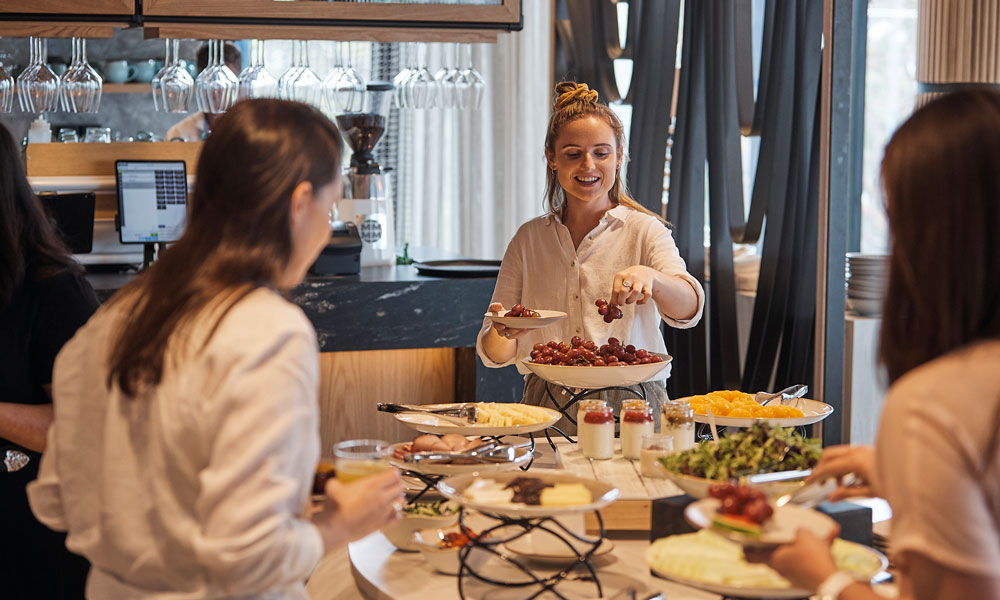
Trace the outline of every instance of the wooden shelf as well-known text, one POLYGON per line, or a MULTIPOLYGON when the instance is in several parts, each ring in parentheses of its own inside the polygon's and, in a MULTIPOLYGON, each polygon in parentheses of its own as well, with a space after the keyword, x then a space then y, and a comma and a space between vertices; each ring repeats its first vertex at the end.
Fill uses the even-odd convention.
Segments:
POLYGON ((498 31, 485 29, 438 29, 386 27, 382 28, 354 26, 349 27, 273 25, 230 25, 179 23, 146 24, 145 30, 152 32, 154 37, 183 39, 187 38, 210 39, 290 39, 381 42, 449 42, 472 43, 496 43, 498 31))
POLYGON ((27 2, 23 0, 0 0, 0 13, 33 14, 39 14, 120 15, 131 15, 134 11, 134 0, 90 0, 71 2, 64 0, 31 0, 27 2))
POLYGON ((84 2, 64 0, 0 0, 0 37, 70 37, 109 38, 116 28, 140 27, 145 38, 248 39, 291 39, 387 42, 440 42, 495 43, 499 33, 521 28, 521 0, 504 0, 497 5, 386 3, 256 0, 146 0, 141 4, 132 0, 88 0, 84 2), (79 20, 105 14, 108 20, 94 21, 79 20))
POLYGON ((113 21, 101 22, 46 21, 0 21, 0 37, 27 37, 64 38, 73 37, 96 38, 111 38, 115 29, 129 27, 128 21, 115 22, 113 21))
POLYGON ((505 0, 499 5, 418 4, 404 2, 396 3, 359 3, 302 1, 243 0, 145 0, 142 13, 147 17, 220 17, 266 19, 336 20, 369 22, 374 21, 418 22, 497 23, 517 24, 520 20, 520 0, 505 0))
POLYGON ((151 88, 150 83, 104 83, 102 89, 104 94, 127 93, 135 94, 146 93, 151 93, 151 88))
POLYGON ((184 160, 189 166, 189 172, 193 172, 202 146, 202 142, 121 142, 117 143, 43 143, 29 144, 26 150, 27 175, 31 178, 42 177, 83 177, 104 176, 115 173, 115 160, 122 159, 168 160, 184 160))

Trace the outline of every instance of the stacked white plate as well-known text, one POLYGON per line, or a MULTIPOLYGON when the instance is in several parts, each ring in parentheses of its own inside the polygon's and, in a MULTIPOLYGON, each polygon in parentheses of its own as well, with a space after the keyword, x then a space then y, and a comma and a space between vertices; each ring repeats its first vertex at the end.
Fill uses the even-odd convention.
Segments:
POLYGON ((888 255, 883 255, 852 253, 847 253, 846 278, 847 308, 862 316, 880 316, 882 309, 882 305, 888 274, 888 255))

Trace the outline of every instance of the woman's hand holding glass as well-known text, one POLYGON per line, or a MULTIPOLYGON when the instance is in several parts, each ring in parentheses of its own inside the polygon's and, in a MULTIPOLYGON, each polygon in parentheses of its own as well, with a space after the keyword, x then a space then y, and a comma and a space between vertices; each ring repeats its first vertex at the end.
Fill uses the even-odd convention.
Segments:
MULTIPOLYGON (((498 336, 511 340, 515 340, 521 337, 530 330, 508 327, 500 323, 494 322, 492 325, 498 336)), ((502 316, 508 310, 503 307, 502 303, 495 302, 490 304, 488 311, 497 316, 502 316)))
POLYGON ((322 511, 312 516, 312 521, 319 529, 327 551, 363 537, 400 518, 404 491, 398 472, 393 469, 347 483, 333 479, 327 480, 322 511))

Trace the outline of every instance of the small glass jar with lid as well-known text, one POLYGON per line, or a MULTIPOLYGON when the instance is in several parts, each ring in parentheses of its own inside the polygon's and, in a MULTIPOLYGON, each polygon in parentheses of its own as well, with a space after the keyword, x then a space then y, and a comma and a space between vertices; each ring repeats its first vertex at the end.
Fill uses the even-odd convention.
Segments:
POLYGON ((663 404, 661 420, 661 433, 672 435, 674 439, 673 450, 679 452, 694 447, 695 443, 694 436, 694 416, 693 409, 687 401, 681 400, 668 401, 663 404))
POLYGON ((620 434, 622 453, 625 458, 632 460, 638 460, 640 456, 641 443, 643 436, 654 433, 654 413, 648 402, 642 399, 623 400, 620 422, 620 434))
POLYGON ((586 458, 602 460, 612 458, 614 451, 615 422, 612 410, 605 402, 584 406, 579 413, 577 429, 581 451, 586 458))

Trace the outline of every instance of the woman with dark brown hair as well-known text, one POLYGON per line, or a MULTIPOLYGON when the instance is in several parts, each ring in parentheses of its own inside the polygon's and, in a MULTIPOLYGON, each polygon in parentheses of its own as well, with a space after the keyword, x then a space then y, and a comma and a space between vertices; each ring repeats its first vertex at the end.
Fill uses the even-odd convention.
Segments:
POLYGON ((6 128, 0 125, 0 541, 0 581, 4 581, 5 598, 81 598, 88 568, 86 560, 65 550, 64 535, 49 530, 31 514, 25 486, 36 477, 53 411, 50 389, 54 359, 61 348, 97 309, 98 301, 79 264, 75 262, 47 218, 42 206, 26 179, 17 144, 6 128))
MULTIPOLYGON (((544 155, 547 167, 546 214, 522 225, 507 247, 489 310, 499 312, 518 304, 535 309, 553 309, 566 312, 569 317, 543 329, 513 329, 485 319, 476 348, 486 367, 504 367, 528 356, 535 346, 552 340, 569 342, 575 336, 603 345, 611 338, 653 352, 666 353, 660 328, 664 323, 677 328, 690 328, 700 321, 705 295, 699 282, 687 272, 666 222, 630 197, 621 173, 626 158, 624 128, 614 112, 585 83, 561 82, 555 87, 553 110, 545 140, 544 155), (595 304, 599 298, 622 307, 621 319, 604 318, 595 304)), ((567 390, 544 381, 517 365, 526 378, 523 402, 554 405, 553 398, 568 404, 567 390)), ((660 404, 667 398, 663 380, 641 384, 658 420, 660 404)), ((616 390, 605 395, 613 405, 630 395, 616 390)), ((575 432, 575 425, 564 418, 557 425, 570 433, 575 432)))
MULTIPOLYGON (((888 500, 893 510, 890 551, 900 574, 901 597, 923 599, 1000 598, 1000 394, 1000 151, 1000 92, 970 88, 939 98, 914 113, 895 133, 886 149, 882 167, 891 235, 891 254, 879 353, 891 385, 884 406, 875 447, 838 447, 827 449, 811 478, 816 479, 855 473, 864 484, 838 490, 836 498, 875 494, 888 500)), ((819 591, 823 598, 847 600, 881 598, 868 587, 838 572, 824 542, 802 531, 794 544, 777 549, 768 561, 798 587, 819 591)))
POLYGON ((303 516, 320 453, 318 425, 318 351, 315 331, 303 312, 279 293, 298 284, 329 238, 328 214, 341 192, 339 174, 341 139, 334 123, 306 104, 276 100, 251 100, 228 111, 202 149, 185 233, 153 266, 109 301, 60 353, 54 372, 55 416, 39 479, 28 488, 33 510, 49 527, 68 531, 67 546, 91 560, 88 598, 184 597, 307 598, 303 582, 325 552, 374 531, 394 518, 402 487, 394 471, 350 483, 328 482, 323 510, 309 518, 303 516))

